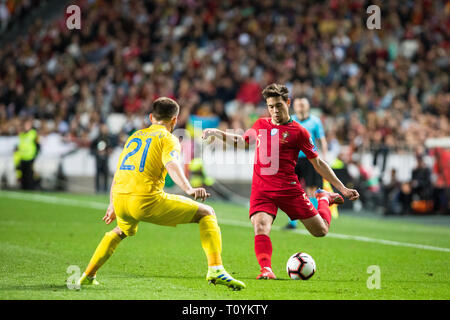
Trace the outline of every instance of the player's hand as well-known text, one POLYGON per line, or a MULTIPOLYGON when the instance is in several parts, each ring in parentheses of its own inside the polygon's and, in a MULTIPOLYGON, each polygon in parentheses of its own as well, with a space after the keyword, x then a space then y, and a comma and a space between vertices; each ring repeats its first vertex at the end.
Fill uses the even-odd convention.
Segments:
POLYGON ((207 193, 205 188, 193 188, 189 190, 188 190, 187 194, 190 196, 194 197, 195 200, 200 199, 201 199, 203 203, 206 199, 206 198, 210 197, 210 193, 207 193))
POLYGON ((345 197, 352 201, 357 200, 359 198, 359 194, 356 189, 352 189, 344 188, 346 189, 340 190, 344 197, 345 197))
POLYGON ((108 207, 108 208, 105 215, 102 220, 105 221, 106 224, 110 224, 112 222, 116 219, 116 215, 114 209, 114 207, 111 203, 108 207))

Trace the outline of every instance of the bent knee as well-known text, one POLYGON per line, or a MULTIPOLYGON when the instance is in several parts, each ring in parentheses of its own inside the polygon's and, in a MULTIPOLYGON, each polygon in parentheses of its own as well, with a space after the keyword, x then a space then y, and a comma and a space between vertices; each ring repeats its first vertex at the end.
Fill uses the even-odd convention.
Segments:
POLYGON ((191 222, 196 223, 198 223, 203 217, 213 215, 215 216, 215 212, 213 208, 212 207, 207 205, 201 204, 198 209, 196 213, 192 219, 191 222))
POLYGON ((324 229, 313 230, 315 231, 310 233, 315 237, 323 237, 327 235, 328 233, 328 229, 326 228, 322 228, 324 229))
POLYGON ((271 225, 270 223, 262 222, 255 222, 254 225, 254 230, 256 235, 263 235, 263 234, 267 235, 269 234, 271 229, 271 225))
POLYGON ((211 206, 202 204, 201 206, 200 204, 198 211, 197 210, 197 215, 201 216, 214 215, 215 215, 215 211, 214 210, 211 206))
MULTIPOLYGON (((111 230, 112 231, 105 233, 111 235, 117 234, 115 235, 117 235, 122 239, 126 238, 127 236, 119 227, 115 227, 115 228, 111 230)), ((135 230, 131 230, 128 232, 128 236, 132 236, 135 235, 136 231, 135 230)))

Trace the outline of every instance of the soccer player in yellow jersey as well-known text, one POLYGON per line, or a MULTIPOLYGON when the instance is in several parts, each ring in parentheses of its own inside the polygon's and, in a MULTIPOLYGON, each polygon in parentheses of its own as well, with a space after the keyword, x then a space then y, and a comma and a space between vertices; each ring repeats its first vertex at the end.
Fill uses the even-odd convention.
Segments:
POLYGON ((179 163, 180 155, 180 145, 178 139, 171 133, 176 125, 179 112, 179 105, 170 98, 163 97, 153 101, 153 111, 150 115, 151 127, 138 131, 129 137, 120 156, 116 172, 111 186, 110 203, 103 219, 107 225, 117 218, 117 226, 103 237, 78 283, 79 285, 98 284, 96 277, 97 270, 102 266, 113 253, 120 242, 128 236, 133 236, 137 231, 138 223, 142 221, 167 226, 174 226, 187 223, 199 223, 201 244, 207 257, 208 269, 206 278, 210 283, 224 285, 235 290, 245 289, 245 284, 229 275, 223 267, 221 256, 222 243, 220 230, 213 208, 183 196, 168 194, 163 191, 166 174, 168 173, 175 183, 188 195, 203 201, 211 195, 203 188, 192 188, 179 163))

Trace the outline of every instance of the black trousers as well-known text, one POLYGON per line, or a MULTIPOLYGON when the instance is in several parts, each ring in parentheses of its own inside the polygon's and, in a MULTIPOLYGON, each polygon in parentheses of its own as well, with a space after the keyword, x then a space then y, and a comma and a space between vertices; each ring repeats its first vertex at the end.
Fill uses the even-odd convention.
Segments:
POLYGON ((20 169, 22 173, 21 184, 22 189, 25 190, 30 190, 34 189, 35 184, 34 183, 34 173, 33 169, 34 159, 32 160, 26 161, 22 160, 20 163, 20 169))
POLYGON ((96 163, 96 174, 95 181, 96 191, 99 192, 107 192, 108 190, 108 176, 109 172, 108 167, 108 161, 106 160, 97 160, 96 163))

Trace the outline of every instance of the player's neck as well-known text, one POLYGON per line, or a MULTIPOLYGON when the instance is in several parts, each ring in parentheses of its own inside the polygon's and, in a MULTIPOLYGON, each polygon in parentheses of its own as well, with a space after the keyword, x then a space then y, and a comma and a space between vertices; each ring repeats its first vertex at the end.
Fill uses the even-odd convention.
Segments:
POLYGON ((172 130, 171 124, 163 121, 155 121, 157 122, 152 122, 152 125, 157 125, 164 126, 170 133, 172 130))
POLYGON ((271 123, 275 125, 284 125, 288 124, 291 120, 291 117, 289 116, 288 115, 287 119, 284 119, 279 122, 278 122, 273 119, 271 119, 271 123))

